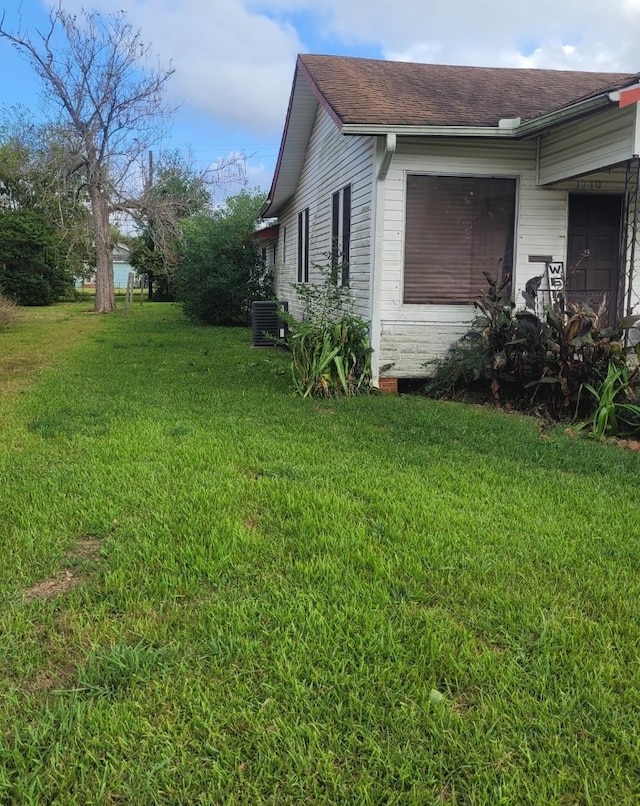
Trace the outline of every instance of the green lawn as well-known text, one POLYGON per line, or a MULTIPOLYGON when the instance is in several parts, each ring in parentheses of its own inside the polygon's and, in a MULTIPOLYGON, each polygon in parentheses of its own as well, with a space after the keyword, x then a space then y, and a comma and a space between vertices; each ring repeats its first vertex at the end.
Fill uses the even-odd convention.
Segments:
POLYGON ((195 328, 173 306, 150 304, 103 318, 87 314, 87 303, 24 312, 15 327, 0 333, 0 546, 0 802, 14 804, 314 804, 637 804, 640 800, 640 590, 639 457, 635 452, 566 437, 561 429, 541 435, 536 421, 476 407, 379 396, 334 402, 302 401, 290 395, 285 355, 250 349, 247 331, 195 328))

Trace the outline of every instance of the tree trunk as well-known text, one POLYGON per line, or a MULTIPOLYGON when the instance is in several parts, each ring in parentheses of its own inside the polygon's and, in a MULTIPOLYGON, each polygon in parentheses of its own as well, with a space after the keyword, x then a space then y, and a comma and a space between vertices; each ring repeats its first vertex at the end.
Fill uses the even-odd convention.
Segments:
POLYGON ((100 186, 90 185, 89 192, 94 223, 96 258, 96 269, 95 273, 96 285, 96 293, 94 311, 100 313, 112 312, 116 309, 115 300, 113 265, 113 248, 110 229, 108 199, 100 186))

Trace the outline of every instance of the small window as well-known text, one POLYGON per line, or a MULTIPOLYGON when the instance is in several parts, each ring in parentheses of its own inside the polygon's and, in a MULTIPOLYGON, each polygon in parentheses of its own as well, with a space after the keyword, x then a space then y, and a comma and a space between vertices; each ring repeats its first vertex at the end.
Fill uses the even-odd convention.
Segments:
POLYGON ((332 235, 331 246, 331 263, 333 276, 336 283, 340 280, 342 286, 349 286, 349 270, 351 222, 351 185, 347 185, 342 190, 335 192, 332 196, 332 206, 331 231, 332 235))
POLYGON ((473 302, 485 286, 484 271, 500 278, 512 273, 514 244, 516 180, 499 178, 408 175, 407 180, 403 303, 459 304, 473 302))
POLYGON ((303 283, 309 282, 309 208, 306 208, 298 214, 298 233, 297 278, 298 282, 303 283))
POLYGON ((287 228, 283 226, 282 243, 282 260, 283 264, 286 264, 287 254, 287 228))

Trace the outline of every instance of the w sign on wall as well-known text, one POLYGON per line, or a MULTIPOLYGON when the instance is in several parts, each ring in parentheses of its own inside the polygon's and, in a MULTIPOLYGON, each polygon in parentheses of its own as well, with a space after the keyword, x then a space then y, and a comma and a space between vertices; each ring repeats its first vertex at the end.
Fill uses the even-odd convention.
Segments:
POLYGON ((552 302, 555 302, 559 293, 564 292, 565 288, 565 283, 564 262, 548 262, 546 265, 549 290, 552 302))

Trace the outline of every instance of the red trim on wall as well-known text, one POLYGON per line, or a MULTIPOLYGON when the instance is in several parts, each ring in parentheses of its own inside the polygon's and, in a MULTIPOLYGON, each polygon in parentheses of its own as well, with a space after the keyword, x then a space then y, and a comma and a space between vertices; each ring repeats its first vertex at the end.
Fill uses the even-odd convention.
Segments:
POLYGON ((278 224, 257 230, 254 233, 254 237, 259 240, 266 240, 276 238, 278 237, 279 229, 279 225, 278 224))
POLYGON ((640 87, 634 87, 624 90, 620 90, 619 95, 620 93, 619 107, 622 108, 637 102, 640 101, 640 87))

